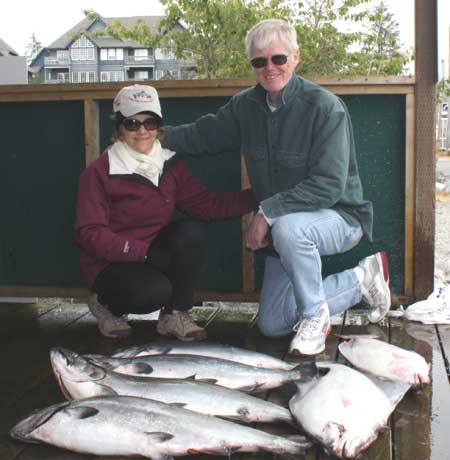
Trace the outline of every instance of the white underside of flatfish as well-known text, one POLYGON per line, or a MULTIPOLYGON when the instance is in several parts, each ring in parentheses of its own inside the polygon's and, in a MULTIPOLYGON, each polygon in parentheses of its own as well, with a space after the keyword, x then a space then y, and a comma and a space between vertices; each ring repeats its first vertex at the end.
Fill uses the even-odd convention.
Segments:
POLYGON ((346 359, 354 366, 381 378, 403 382, 413 385, 420 385, 429 382, 429 366, 423 357, 417 353, 396 346, 379 340, 367 338, 355 338, 339 344, 339 350, 346 359))
MULTIPOLYGON (((344 365, 336 364, 329 364, 330 371, 324 376, 305 384, 297 383, 298 391, 290 401, 289 406, 292 413, 301 426, 310 436, 318 441, 329 451, 341 458, 353 458, 366 448, 377 438, 379 430, 386 424, 389 417, 395 406, 410 386, 394 383, 395 388, 388 394, 369 378, 358 371, 344 365)), ((387 390, 390 382, 384 382, 387 390)))

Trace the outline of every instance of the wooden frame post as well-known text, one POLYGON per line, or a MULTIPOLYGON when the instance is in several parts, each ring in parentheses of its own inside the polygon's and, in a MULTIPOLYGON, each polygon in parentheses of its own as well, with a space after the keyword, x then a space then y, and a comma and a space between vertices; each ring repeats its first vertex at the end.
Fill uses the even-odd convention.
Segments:
POLYGON ((86 167, 94 160, 100 156, 100 134, 99 111, 98 102, 92 99, 86 99, 84 102, 84 130, 85 152, 85 163, 86 167))
POLYGON ((415 119, 415 179, 416 183, 415 212, 415 233, 414 258, 415 262, 414 285, 414 295, 416 299, 423 299, 433 290, 434 284, 435 193, 435 115, 437 71, 437 0, 415 0, 415 48, 416 70, 415 119))

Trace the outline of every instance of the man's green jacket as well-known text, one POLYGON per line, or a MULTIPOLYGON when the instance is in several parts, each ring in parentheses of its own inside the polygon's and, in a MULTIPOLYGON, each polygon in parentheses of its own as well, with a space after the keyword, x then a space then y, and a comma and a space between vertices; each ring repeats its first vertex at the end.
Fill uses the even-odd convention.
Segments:
POLYGON ((251 185, 265 215, 270 219, 296 212, 308 212, 323 209, 334 209, 351 225, 360 224, 366 236, 371 240, 372 236, 373 211, 371 202, 363 199, 363 192, 358 170, 351 120, 347 109, 342 100, 318 85, 294 75, 283 90, 281 106, 274 111, 269 108, 266 91, 259 84, 233 96, 217 113, 203 116, 193 123, 168 128, 162 140, 163 146, 181 154, 196 155, 229 152, 239 152, 244 156, 251 185))

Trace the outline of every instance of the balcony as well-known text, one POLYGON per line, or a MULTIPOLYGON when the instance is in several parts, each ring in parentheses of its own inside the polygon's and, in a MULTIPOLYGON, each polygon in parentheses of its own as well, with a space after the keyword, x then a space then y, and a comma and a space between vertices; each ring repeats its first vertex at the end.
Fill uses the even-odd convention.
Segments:
POLYGON ((70 57, 58 57, 52 56, 54 57, 45 57, 44 60, 44 65, 47 67, 53 66, 60 67, 69 67, 71 63, 70 57))
POLYGON ((139 56, 125 56, 125 65, 128 66, 139 67, 148 66, 152 66, 156 63, 155 62, 154 56, 143 57, 139 56))
POLYGON ((48 77, 45 81, 45 83, 52 84, 65 83, 69 83, 70 81, 69 74, 63 74, 65 75, 52 76, 48 77))

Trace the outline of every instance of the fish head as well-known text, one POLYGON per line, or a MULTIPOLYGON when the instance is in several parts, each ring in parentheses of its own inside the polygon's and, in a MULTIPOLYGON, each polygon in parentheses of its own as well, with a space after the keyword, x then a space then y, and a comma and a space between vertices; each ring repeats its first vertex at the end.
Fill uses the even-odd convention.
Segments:
POLYGON ((347 430, 343 424, 335 422, 328 422, 323 429, 322 436, 323 442, 332 453, 340 458, 353 458, 370 445, 377 437, 375 431, 366 430, 360 433, 355 433, 347 430))
POLYGON ((50 406, 44 409, 39 409, 33 412, 14 426, 10 431, 10 435, 11 437, 20 441, 32 443, 39 443, 39 440, 36 439, 34 435, 35 431, 52 419, 53 416, 70 403, 65 402, 50 406))
POLYGON ((63 348, 55 347, 50 350, 50 359, 53 371, 56 378, 64 395, 68 399, 73 399, 81 396, 77 391, 79 384, 87 382, 98 382, 105 378, 106 372, 104 369, 94 364, 89 360, 79 354, 63 348))

